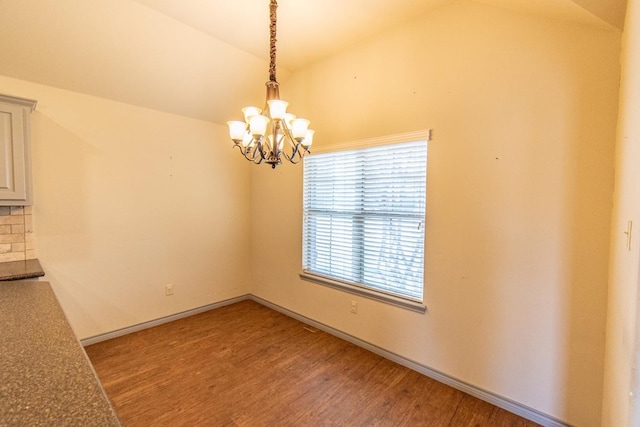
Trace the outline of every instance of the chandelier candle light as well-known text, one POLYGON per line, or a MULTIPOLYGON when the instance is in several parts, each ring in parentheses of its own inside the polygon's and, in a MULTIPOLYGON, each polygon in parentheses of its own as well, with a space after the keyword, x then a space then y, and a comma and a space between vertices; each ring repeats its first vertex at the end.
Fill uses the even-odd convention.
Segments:
POLYGON ((293 164, 299 163, 305 154, 309 153, 313 138, 314 131, 309 129, 309 120, 302 118, 298 118, 293 114, 286 112, 289 103, 279 98, 279 85, 276 79, 276 14, 277 0, 270 0, 270 55, 269 80, 266 84, 266 102, 264 111, 257 107, 250 106, 242 109, 245 121, 227 121, 230 137, 246 159, 257 164, 265 162, 274 168, 282 163, 281 159, 282 155, 293 164), (290 147, 290 154, 282 151, 286 141, 290 147))

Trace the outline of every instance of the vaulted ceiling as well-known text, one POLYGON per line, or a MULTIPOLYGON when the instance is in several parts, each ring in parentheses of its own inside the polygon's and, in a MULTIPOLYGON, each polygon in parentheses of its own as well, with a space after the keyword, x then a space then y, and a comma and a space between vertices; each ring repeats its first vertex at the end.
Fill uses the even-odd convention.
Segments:
MULTIPOLYGON (((221 123, 229 117, 229 100, 233 100, 233 109, 261 98, 267 78, 269 8, 266 0, 0 0, 0 74, 150 108, 221 123)), ((281 80, 292 72, 368 38, 458 0, 280 0, 278 11, 278 75, 281 80)), ((616 30, 622 28, 627 0, 474 0, 483 3, 616 30)))

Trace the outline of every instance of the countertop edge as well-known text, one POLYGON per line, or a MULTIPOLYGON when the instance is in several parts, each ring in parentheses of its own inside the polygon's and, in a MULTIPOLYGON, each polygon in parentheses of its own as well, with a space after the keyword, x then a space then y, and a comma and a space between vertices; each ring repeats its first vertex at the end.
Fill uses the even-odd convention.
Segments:
POLYGON ((31 260, 12 261, 0 263, 0 281, 9 281, 29 279, 33 279, 43 277, 45 273, 38 259, 29 259, 31 260))

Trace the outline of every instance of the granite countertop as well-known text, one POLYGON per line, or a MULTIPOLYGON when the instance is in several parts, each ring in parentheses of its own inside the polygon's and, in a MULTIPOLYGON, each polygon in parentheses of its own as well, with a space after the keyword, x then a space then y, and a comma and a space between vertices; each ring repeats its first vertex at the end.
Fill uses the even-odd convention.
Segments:
POLYGON ((40 264, 38 259, 30 259, 32 260, 4 262, 0 263, 0 281, 14 280, 27 279, 31 279, 44 276, 45 274, 40 264))
POLYGON ((48 282, 0 282, 0 358, 2 365, 0 372, 0 426, 120 426, 118 419, 84 351, 72 330, 48 282))

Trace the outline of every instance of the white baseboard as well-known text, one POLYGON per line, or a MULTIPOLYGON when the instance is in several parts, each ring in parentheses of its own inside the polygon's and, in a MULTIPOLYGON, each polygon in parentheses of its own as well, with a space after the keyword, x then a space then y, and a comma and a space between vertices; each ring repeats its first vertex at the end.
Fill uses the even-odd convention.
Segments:
POLYGON ((83 347, 139 331, 184 318, 245 300, 250 299, 251 296, 247 294, 242 296, 229 299, 182 312, 157 319, 145 322, 106 333, 90 337, 80 340, 83 347))
POLYGON ((370 351, 378 355, 484 401, 546 427, 569 427, 569 425, 553 417, 494 393, 489 392, 426 366, 367 342, 353 336, 277 305, 251 294, 241 296, 211 304, 129 327, 83 339, 80 344, 86 346, 163 324, 249 299, 330 334, 370 351))

